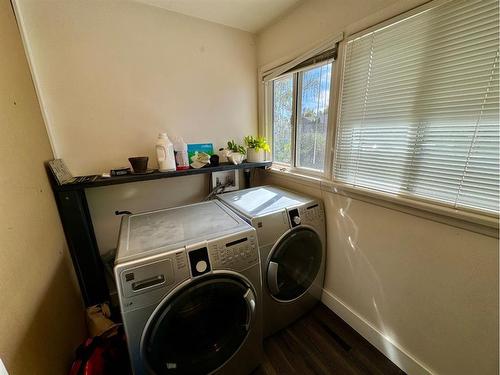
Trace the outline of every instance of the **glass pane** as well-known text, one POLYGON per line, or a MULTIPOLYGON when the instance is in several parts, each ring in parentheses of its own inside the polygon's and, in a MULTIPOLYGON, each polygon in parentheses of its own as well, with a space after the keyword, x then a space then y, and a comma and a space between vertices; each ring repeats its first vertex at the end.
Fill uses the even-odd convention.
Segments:
POLYGON ((278 264, 277 273, 277 281, 279 292, 273 296, 284 301, 294 299, 306 292, 313 282, 319 271, 322 259, 322 244, 320 239, 314 231, 306 228, 300 228, 290 232, 280 243, 274 251, 271 257, 270 261, 278 264))
POLYGON ((297 144, 296 148, 297 158, 296 162, 298 167, 308 168, 320 171, 324 171, 325 153, 326 146, 329 100, 332 63, 328 63, 305 71, 299 74, 300 84, 300 104, 297 128, 297 144))
POLYGON ((291 159, 292 124, 293 104, 293 76, 288 76, 273 81, 273 160, 280 163, 291 164, 291 159))
POLYGON ((209 279, 189 286, 184 289, 158 312, 155 321, 151 324, 146 336, 144 351, 147 360, 151 368, 158 374, 186 374, 204 374, 212 372, 225 363, 235 352, 246 338, 247 334, 248 309, 244 297, 248 288, 236 280, 218 277, 209 279))

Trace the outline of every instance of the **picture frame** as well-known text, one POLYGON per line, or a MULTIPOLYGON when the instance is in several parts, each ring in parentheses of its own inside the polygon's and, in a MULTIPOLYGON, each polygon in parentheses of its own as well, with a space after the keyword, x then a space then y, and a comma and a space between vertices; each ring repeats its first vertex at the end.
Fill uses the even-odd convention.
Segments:
POLYGON ((239 170, 229 170, 227 171, 220 171, 212 173, 212 190, 215 190, 218 186, 223 185, 227 185, 222 192, 226 192, 238 190, 240 189, 239 180, 239 170))

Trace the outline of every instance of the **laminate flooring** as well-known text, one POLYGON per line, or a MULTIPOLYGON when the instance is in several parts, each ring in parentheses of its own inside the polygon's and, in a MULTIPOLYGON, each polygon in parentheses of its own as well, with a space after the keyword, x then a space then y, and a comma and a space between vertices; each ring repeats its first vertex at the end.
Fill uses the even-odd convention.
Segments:
POLYGON ((362 374, 391 375, 401 375, 405 373, 327 307, 320 303, 313 310, 291 325, 268 338, 264 342, 264 363, 254 371, 252 375, 265 375, 298 374, 304 375, 315 374, 353 375, 362 374))

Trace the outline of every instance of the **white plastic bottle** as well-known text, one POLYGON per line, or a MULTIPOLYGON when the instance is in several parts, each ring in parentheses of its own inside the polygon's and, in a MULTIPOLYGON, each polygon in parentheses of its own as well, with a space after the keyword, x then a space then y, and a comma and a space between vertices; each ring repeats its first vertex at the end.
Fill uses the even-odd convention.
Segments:
POLYGON ((178 137, 174 139, 174 147, 177 170, 182 170, 189 169, 190 165, 188 157, 188 151, 187 153, 188 147, 186 143, 185 144, 182 137, 178 137))
POLYGON ((160 133, 157 140, 156 145, 156 151, 159 169, 160 172, 174 171, 176 170, 176 166, 174 154, 174 148, 172 143, 168 137, 166 133, 160 133))

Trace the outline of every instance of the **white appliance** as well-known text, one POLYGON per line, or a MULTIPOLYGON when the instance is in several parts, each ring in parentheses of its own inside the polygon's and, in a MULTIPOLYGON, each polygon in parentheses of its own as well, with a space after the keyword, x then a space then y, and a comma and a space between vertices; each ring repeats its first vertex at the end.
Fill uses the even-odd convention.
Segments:
POLYGON ((218 198, 256 229, 258 238, 263 280, 263 318, 264 336, 268 336, 288 325, 313 307, 320 299, 323 285, 325 264, 326 232, 323 205, 319 200, 276 187, 263 186, 219 195, 218 198))
POLYGON ((114 271, 117 282, 120 303, 134 375, 157 374, 247 374, 260 364, 262 352, 261 278, 256 231, 217 200, 192 205, 126 216, 122 220, 114 271))

